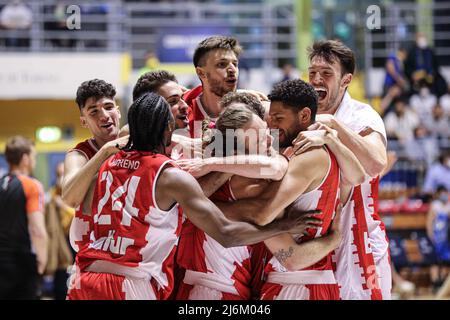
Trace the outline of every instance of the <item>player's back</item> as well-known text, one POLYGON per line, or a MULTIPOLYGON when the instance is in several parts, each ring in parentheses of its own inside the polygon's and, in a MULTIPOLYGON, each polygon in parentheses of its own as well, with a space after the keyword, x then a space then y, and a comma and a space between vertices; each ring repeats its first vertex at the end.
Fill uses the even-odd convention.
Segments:
POLYGON ((177 203, 168 211, 161 210, 157 205, 155 197, 157 179, 164 168, 168 165, 172 165, 170 159, 163 155, 146 152, 126 152, 122 151, 104 163, 99 172, 92 205, 93 229, 89 245, 81 250, 78 254, 79 265, 82 271, 108 272, 141 278, 152 279, 152 283, 156 282, 158 289, 163 289, 169 293, 173 287, 173 267, 176 248, 181 230, 182 216, 181 210, 177 203))

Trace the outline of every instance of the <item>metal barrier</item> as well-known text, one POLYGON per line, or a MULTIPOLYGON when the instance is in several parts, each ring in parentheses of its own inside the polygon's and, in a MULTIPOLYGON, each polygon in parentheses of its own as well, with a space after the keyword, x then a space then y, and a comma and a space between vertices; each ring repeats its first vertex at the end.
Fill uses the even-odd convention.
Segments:
MULTIPOLYGON (((168 28, 182 28, 215 26, 228 28, 233 36, 237 37, 246 50, 242 58, 249 67, 277 67, 280 61, 293 61, 297 58, 296 47, 296 19, 292 1, 281 3, 241 4, 223 4, 188 1, 181 3, 156 3, 134 2, 118 0, 99 1, 77 0, 36 0, 26 2, 33 12, 31 28, 27 30, 10 30, 0 29, 0 51, 20 51, 49 52, 60 51, 128 52, 132 54, 134 68, 139 68, 144 65, 146 52, 156 51, 159 40, 158 36, 168 28), (81 30, 68 30, 62 21, 71 14, 65 13, 66 7, 75 3, 81 8, 81 30), (56 13, 57 4, 63 5, 62 16, 60 7, 56 13), (20 45, 13 39, 23 39, 20 45)), ((0 0, 0 8, 7 4, 11 0, 0 0)))

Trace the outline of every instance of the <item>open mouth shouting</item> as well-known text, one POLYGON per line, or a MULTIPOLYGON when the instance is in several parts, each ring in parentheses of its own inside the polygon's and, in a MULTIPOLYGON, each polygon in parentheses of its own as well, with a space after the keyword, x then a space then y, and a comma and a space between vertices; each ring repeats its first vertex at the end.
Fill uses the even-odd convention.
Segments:
POLYGON ((319 102, 324 100, 324 98, 325 100, 328 94, 327 90, 324 88, 315 88, 315 89, 319 96, 319 102))
POLYGON ((176 116, 176 118, 178 121, 178 122, 183 124, 183 127, 186 127, 188 124, 188 118, 186 114, 182 115, 184 114, 180 114, 176 116))
POLYGON ((233 77, 229 78, 228 77, 225 81, 227 85, 231 86, 235 86, 237 83, 237 78, 233 77))

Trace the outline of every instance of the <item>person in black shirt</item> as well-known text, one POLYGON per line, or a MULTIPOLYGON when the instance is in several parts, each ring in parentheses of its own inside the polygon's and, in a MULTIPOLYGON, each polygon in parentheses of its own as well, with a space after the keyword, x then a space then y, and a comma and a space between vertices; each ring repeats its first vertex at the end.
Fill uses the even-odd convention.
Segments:
POLYGON ((38 298, 38 289, 39 275, 43 273, 47 262, 47 236, 44 218, 44 197, 42 185, 35 179, 30 177, 35 166, 36 158, 36 153, 33 143, 24 137, 17 136, 10 139, 6 145, 5 156, 9 166, 9 173, 0 178, 0 299, 18 300, 29 300, 38 298))

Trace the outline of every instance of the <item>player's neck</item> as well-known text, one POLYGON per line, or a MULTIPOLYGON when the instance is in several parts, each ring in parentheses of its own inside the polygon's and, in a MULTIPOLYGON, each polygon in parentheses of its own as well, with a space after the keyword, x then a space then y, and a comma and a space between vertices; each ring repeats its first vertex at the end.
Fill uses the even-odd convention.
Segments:
POLYGON ((29 176, 30 174, 29 170, 24 167, 18 166, 11 166, 9 171, 10 171, 11 174, 18 175, 24 175, 29 176))
MULTIPOLYGON (((93 139, 92 139, 95 145, 98 149, 102 148, 104 144, 105 145, 108 142, 110 141, 107 141, 98 137, 94 136, 93 139)), ((113 138, 111 141, 114 140, 113 138)))
POLYGON ((210 118, 216 118, 221 114, 222 110, 219 103, 222 97, 220 97, 215 94, 209 90, 205 90, 201 96, 200 97, 200 101, 201 99, 202 106, 207 114, 210 118))
POLYGON ((335 115, 338 110, 342 104, 343 101, 345 97, 347 90, 345 90, 342 95, 337 101, 335 105, 327 111, 327 114, 335 115))

